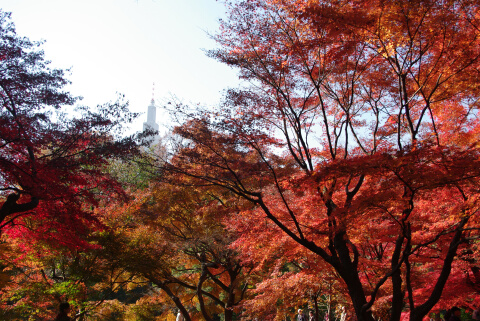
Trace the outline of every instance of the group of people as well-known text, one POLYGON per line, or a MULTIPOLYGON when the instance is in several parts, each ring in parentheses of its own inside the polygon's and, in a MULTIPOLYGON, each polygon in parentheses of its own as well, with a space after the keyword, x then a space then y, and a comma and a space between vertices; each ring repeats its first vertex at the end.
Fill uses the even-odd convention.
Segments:
MULTIPOLYGON (((443 315, 443 319, 439 313, 436 314, 434 319, 430 319, 433 321, 461 321, 461 310, 459 307, 455 306, 450 309, 446 311, 447 312, 443 315)), ((480 307, 477 306, 475 310, 473 311, 471 319, 473 321, 480 321, 480 307)))
MULTIPOLYGON (((444 321, 461 321, 461 309, 455 306, 454 306, 445 313, 444 317, 444 321)), ((59 307, 60 312, 57 316, 55 321, 70 321, 71 319, 68 315, 70 311, 70 305, 67 303, 61 303, 59 307)), ((312 309, 309 312, 308 318, 302 309, 298 309, 297 321, 315 321, 315 317, 312 309)), ((472 317, 472 321, 480 321, 480 307, 477 307, 473 312, 472 317)), ((185 320, 180 311, 177 315, 176 321, 183 321, 185 320)), ((440 315, 438 313, 437 316, 436 321, 441 321, 440 315)))
MULTIPOLYGON (((435 321, 461 321, 461 310, 458 306, 454 306, 445 313, 443 320, 441 319, 439 314, 437 314, 437 317, 435 321)), ((307 317, 302 309, 298 309, 297 320, 298 321, 315 321, 315 317, 313 312, 311 309, 309 312, 309 316, 307 317)), ((473 311, 472 316, 472 321, 480 321, 480 306, 477 306, 475 310, 473 311)))
POLYGON ((302 309, 298 309, 297 321, 315 321, 315 317, 313 311, 310 310, 309 312, 309 316, 307 317, 302 309))

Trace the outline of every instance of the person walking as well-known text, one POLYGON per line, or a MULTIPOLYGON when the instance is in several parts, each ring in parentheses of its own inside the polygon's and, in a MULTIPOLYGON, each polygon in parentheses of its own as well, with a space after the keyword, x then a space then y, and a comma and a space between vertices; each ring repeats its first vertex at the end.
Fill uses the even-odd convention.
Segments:
POLYGON ((450 309, 450 311, 451 313, 449 318, 448 321, 461 321, 460 314, 461 316, 461 309, 455 306, 450 309))
POLYGON ((473 311, 472 315, 472 319, 475 321, 480 321, 480 305, 477 305, 475 310, 473 311))
POLYGON ((185 321, 185 319, 183 315, 179 310, 176 317, 176 321, 185 321))
POLYGON ((54 320, 55 321, 70 321, 72 320, 68 315, 70 311, 70 306, 68 302, 64 302, 59 305, 59 313, 54 320))
POLYGON ((298 309, 297 321, 307 321, 306 317, 303 313, 303 310, 302 309, 298 309))

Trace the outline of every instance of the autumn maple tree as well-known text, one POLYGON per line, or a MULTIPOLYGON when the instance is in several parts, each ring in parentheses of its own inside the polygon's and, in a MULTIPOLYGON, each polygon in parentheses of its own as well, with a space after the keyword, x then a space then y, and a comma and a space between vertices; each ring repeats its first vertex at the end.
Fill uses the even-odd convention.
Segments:
POLYGON ((54 239, 73 248, 83 245, 81 239, 88 231, 90 226, 98 223, 92 215, 92 209, 100 198, 116 197, 125 198, 125 194, 120 184, 106 169, 110 161, 116 158, 128 159, 139 152, 137 141, 132 137, 123 136, 122 127, 137 115, 128 111, 128 105, 121 96, 116 102, 99 106, 95 109, 79 106, 75 108, 71 107, 80 100, 64 90, 68 82, 64 70, 51 68, 41 49, 41 44, 17 35, 9 14, 0 10, 0 97, 1 101, 0 128, 0 230, 4 236, 49 239, 54 239))
POLYGON ((214 320, 216 315, 223 315, 224 320, 234 320, 234 308, 243 299, 248 283, 243 266, 237 257, 237 252, 229 248, 234 236, 227 231, 221 221, 222 217, 231 210, 227 204, 219 202, 210 191, 183 186, 175 186, 152 182, 151 187, 135 191, 135 199, 125 203, 113 203, 100 210, 103 223, 111 230, 100 243, 104 250, 103 257, 118 269, 123 270, 140 277, 151 287, 148 296, 164 302, 163 317, 174 311, 180 311, 187 320, 214 320))
POLYGON ((344 283, 357 319, 371 321, 384 309, 392 321, 399 321, 403 312, 407 312, 411 320, 421 320, 444 299, 467 306, 478 292, 478 259, 480 163, 478 105, 479 97, 480 37, 479 4, 473 1, 365 1, 248 0, 227 2, 229 16, 221 25, 220 33, 214 37, 221 49, 209 51, 209 55, 238 70, 246 86, 227 91, 223 105, 217 109, 191 111, 179 103, 173 111, 185 120, 174 132, 184 139, 165 167, 174 182, 177 175, 187 176, 199 185, 220 187, 251 203, 251 207, 226 217, 226 224, 240 236, 234 244, 248 257, 255 248, 263 249, 268 243, 286 236, 301 249, 309 251, 329 265, 344 283), (448 280, 464 280, 462 291, 451 291, 460 284, 448 280), (257 224, 266 220, 272 224, 257 224))

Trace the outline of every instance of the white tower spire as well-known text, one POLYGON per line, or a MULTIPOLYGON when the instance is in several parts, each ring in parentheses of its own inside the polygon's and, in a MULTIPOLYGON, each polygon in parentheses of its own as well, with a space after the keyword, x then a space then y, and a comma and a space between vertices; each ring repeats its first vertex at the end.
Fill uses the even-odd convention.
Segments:
POLYGON ((153 84, 152 97, 149 107, 148 105, 147 116, 147 121, 143 123, 143 129, 144 131, 148 128, 152 130, 158 131, 159 130, 159 126, 156 122, 156 109, 154 97, 154 82, 153 84))

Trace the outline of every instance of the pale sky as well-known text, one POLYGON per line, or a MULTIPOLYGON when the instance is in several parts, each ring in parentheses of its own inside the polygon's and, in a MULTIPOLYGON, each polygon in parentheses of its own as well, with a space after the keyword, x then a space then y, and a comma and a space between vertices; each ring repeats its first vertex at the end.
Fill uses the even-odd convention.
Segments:
MULTIPOLYGON (((71 68, 72 75, 68 77, 73 83, 69 90, 75 95, 84 96, 83 104, 93 106, 115 99, 117 92, 123 93, 130 102, 130 110, 143 113, 132 129, 141 130, 152 95, 152 84, 155 83, 155 98, 159 106, 163 99, 173 94, 187 102, 209 105, 218 103, 223 89, 236 86, 238 79, 235 72, 226 66, 206 57, 202 49, 213 49, 216 45, 205 32, 214 33, 218 30, 218 19, 225 16, 225 10, 222 4, 214 0, 0 0, 3 11, 12 12, 12 19, 15 24, 18 35, 28 37, 32 40, 45 40, 44 48, 47 59, 51 60, 54 67, 71 68)), ((157 117, 157 123, 162 123, 161 115, 157 117)))

